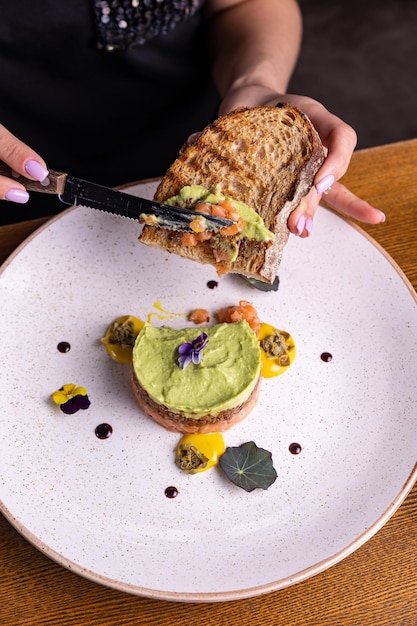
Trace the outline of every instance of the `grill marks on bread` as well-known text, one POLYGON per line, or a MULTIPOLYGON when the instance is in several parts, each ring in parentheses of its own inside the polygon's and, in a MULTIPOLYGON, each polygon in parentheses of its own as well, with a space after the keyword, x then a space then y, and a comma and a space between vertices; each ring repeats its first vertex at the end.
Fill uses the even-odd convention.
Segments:
MULTIPOLYGON (((183 145, 178 157, 167 171, 155 194, 155 200, 162 202, 175 195, 186 185, 202 185, 211 190, 219 184, 223 193, 247 204, 260 214, 267 228, 276 234, 272 244, 245 239, 238 241, 239 249, 238 257, 228 270, 273 283, 289 233, 286 223, 290 214, 309 191, 313 183, 315 174, 324 160, 324 151, 318 135, 307 117, 297 109, 285 104, 274 107, 242 108, 218 119, 204 129, 194 145, 183 145)), ((213 240, 198 243, 195 247, 183 248, 173 233, 165 229, 145 227, 139 239, 143 243, 168 250, 199 262, 216 265, 212 250, 213 240)))

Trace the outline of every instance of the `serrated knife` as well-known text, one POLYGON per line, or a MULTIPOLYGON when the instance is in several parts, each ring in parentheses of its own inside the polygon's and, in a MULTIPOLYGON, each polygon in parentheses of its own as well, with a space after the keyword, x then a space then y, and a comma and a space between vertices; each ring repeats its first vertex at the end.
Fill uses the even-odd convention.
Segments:
POLYGON ((173 206, 160 203, 106 187, 56 171, 49 170, 49 176, 42 182, 32 181, 23 176, 17 176, 10 167, 0 161, 0 174, 16 180, 24 186, 26 190, 31 191, 57 195, 60 201, 68 205, 80 205, 140 221, 149 225, 179 231, 194 232, 191 224, 196 218, 204 219, 204 230, 215 231, 233 225, 235 221, 224 218, 208 215, 189 209, 183 209, 173 206))

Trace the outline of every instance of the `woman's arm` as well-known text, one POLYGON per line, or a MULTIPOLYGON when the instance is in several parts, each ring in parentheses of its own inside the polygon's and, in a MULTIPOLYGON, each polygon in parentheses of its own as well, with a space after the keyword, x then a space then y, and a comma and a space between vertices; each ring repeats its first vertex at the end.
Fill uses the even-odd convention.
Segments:
POLYGON ((285 93, 297 59, 301 43, 302 29, 301 16, 297 2, 293 0, 208 0, 208 15, 210 19, 210 37, 213 60, 213 77, 223 100, 220 111, 221 114, 241 105, 243 92, 246 106, 253 106, 268 103, 272 98, 276 103, 276 95, 285 93))
POLYGON ((282 100, 296 106, 307 114, 318 131, 327 152, 327 158, 315 177, 315 186, 288 219, 289 231, 304 237, 311 233, 314 216, 323 192, 326 192, 326 202, 347 215, 368 223, 378 223, 386 219, 382 213, 353 194, 337 181, 347 170, 357 139, 355 131, 338 117, 332 114, 320 103, 310 98, 286 93, 287 87, 298 56, 302 33, 302 25, 299 7, 295 0, 207 0, 210 42, 212 58, 213 76, 222 98, 219 114, 224 114, 240 106, 273 105, 282 100))

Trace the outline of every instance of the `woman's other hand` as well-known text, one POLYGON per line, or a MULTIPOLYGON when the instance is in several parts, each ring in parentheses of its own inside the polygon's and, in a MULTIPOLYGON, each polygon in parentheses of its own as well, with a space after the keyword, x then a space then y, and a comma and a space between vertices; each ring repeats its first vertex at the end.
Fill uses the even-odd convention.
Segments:
POLYGON ((337 182, 347 170, 357 139, 355 131, 339 118, 331 113, 319 102, 311 98, 287 93, 288 84, 297 59, 302 37, 302 17, 297 0, 207 0, 213 63, 213 75, 222 99, 219 114, 226 114, 239 106, 276 105, 279 101, 294 105, 308 116, 317 130, 327 153, 326 159, 315 177, 313 188, 291 215, 288 221, 290 231, 303 237, 311 233, 314 216, 323 193, 326 193, 326 202, 333 207, 351 217, 370 223, 377 223, 384 220, 384 215, 337 182))
MULTIPOLYGON (((7 164, 17 175, 21 175, 33 180, 42 181, 48 176, 48 170, 44 161, 41 157, 28 146, 19 140, 2 125, 0 123, 0 160, 7 164)), ((0 176, 0 199, 14 202, 22 204, 28 201, 29 195, 24 186, 12 178, 0 176)))
POLYGON ((295 106, 304 112, 310 119, 319 134, 327 154, 326 159, 315 177, 314 186, 309 193, 291 215, 288 221, 289 230, 293 233, 302 237, 307 237, 311 234, 313 226, 313 220, 321 199, 324 193, 326 203, 341 213, 365 223, 376 224, 385 221, 385 214, 354 194, 338 181, 347 171, 352 154, 356 146, 357 138, 355 130, 326 109, 322 104, 308 97, 289 94, 273 94, 258 86, 246 86, 234 92, 227 94, 222 103, 220 113, 224 114, 240 106, 275 105, 279 102, 285 102, 295 106))

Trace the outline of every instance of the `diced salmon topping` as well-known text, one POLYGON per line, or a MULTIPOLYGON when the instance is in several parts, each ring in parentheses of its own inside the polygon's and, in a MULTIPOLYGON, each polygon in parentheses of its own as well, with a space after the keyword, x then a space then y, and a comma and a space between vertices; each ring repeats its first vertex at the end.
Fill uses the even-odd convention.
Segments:
POLYGON ((205 241, 211 238, 212 234, 210 231, 202 231, 204 232, 196 233, 196 240, 199 241, 205 241))
POLYGON ((207 202, 199 202, 194 207, 197 212, 205 214, 211 214, 211 209, 213 205, 207 202))
POLYGON ((227 216, 231 219, 233 219, 237 221, 237 223, 227 227, 223 228, 219 231, 221 235, 226 236, 230 236, 235 235, 242 231, 244 223, 243 219, 239 216, 237 218, 235 217, 227 216))
POLYGON ((216 205, 212 205, 211 215, 218 217, 225 218, 227 217, 228 213, 226 209, 220 203, 216 205))
POLYGON ((183 232, 181 236, 181 244, 185 247, 192 247, 196 245, 197 243, 197 237, 195 233, 189 232, 183 232))
POLYGON ((210 321, 210 318, 209 311, 205 309, 199 308, 197 308, 192 311, 188 316, 188 320, 194 322, 192 323, 199 324, 206 323, 210 321))
MULTIPOLYGON (((237 223, 219 230, 220 234, 226 237, 236 235, 242 231, 244 226, 244 222, 230 200, 225 199, 219 201, 218 204, 212 204, 208 202, 200 202, 195 205, 194 209, 200 213, 233 220, 237 223)), ((198 242, 207 240, 211 238, 213 233, 206 230, 206 225, 203 218, 197 217, 190 223, 193 233, 182 233, 181 238, 181 244, 186 247, 196 246, 198 242), (190 236, 196 234, 196 237, 190 236)))
POLYGON ((219 277, 228 273, 230 269, 230 266, 220 264, 216 264, 216 270, 217 274, 219 277))
POLYGON ((218 321, 221 323, 225 322, 230 323, 246 320, 257 336, 259 335, 260 327, 261 326, 257 311, 249 301, 241 300, 238 305, 231 306, 220 309, 217 313, 218 321))
POLYGON ((237 211, 233 205, 230 200, 226 199, 223 200, 219 201, 219 205, 225 210, 227 214, 230 214, 237 211))

